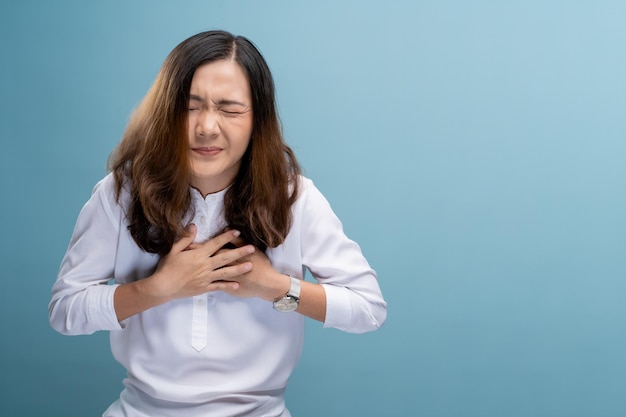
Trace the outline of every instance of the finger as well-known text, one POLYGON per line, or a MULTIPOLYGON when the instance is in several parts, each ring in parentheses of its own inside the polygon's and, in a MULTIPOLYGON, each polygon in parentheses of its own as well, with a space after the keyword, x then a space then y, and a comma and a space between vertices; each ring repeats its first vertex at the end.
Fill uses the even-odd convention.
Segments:
MULTIPOLYGON (((222 250, 227 249, 235 249, 247 243, 240 237, 237 238, 235 238, 232 242, 228 242, 220 249, 213 254, 218 253, 222 250)), ((189 245, 186 249, 189 250, 193 250, 201 247, 207 242, 204 242, 200 243, 193 243, 189 245)))
POLYGON ((231 242, 234 246, 239 247, 246 245, 249 242, 247 242, 240 236, 232 240, 231 242))
POLYGON ((233 264, 237 261, 255 252, 255 247, 251 245, 248 245, 243 247, 235 249, 225 250, 218 251, 212 258, 214 262, 214 269, 221 268, 225 266, 233 264))
POLYGON ((220 249, 214 253, 214 257, 221 254, 228 252, 228 251, 234 249, 238 249, 236 248, 231 248, 225 247, 221 249, 220 249))
POLYGON ((233 291, 237 290, 240 286, 239 282, 233 281, 224 281, 218 280, 220 281, 215 281, 211 283, 207 286, 207 291, 216 291, 220 290, 226 292, 233 291))
MULTIPOLYGON (((231 241, 232 244, 237 247, 240 247, 247 244, 248 243, 247 241, 243 239, 244 238, 240 236, 231 241)), ((228 226, 224 228, 224 232, 227 232, 231 230, 228 226)))
POLYGON ((241 232, 234 230, 230 230, 215 237, 200 245, 203 248, 207 251, 207 256, 211 256, 215 253, 225 245, 233 240, 239 236, 241 232))
POLYGON ((183 251, 189 247, 192 243, 195 238, 197 232, 197 228, 194 224, 190 224, 186 230, 187 234, 183 236, 177 241, 172 245, 171 252, 177 253, 183 251))
POLYGON ((244 263, 231 265, 215 270, 210 274, 212 283, 224 281, 232 281, 236 278, 248 272, 252 269, 252 262, 246 262, 244 263))
MULTIPOLYGON (((247 242, 240 236, 239 236, 229 242, 235 247, 239 247, 245 245, 247 242)), ((233 230, 228 226, 226 226, 223 230, 223 232, 227 232, 233 230)))

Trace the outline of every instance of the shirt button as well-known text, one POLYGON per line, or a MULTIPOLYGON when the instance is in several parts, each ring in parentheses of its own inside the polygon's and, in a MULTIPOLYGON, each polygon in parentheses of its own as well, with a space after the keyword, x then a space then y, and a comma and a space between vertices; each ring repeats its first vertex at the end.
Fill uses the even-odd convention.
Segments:
POLYGON ((205 216, 201 216, 199 220, 200 220, 200 223, 204 225, 205 223, 206 225, 206 218, 205 216))

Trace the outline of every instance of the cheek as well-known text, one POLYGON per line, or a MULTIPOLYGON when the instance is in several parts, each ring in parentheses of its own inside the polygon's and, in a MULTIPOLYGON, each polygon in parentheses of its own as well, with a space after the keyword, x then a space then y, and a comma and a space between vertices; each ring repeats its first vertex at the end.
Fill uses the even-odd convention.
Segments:
POLYGON ((245 151, 249 146, 251 140, 252 130, 252 122, 245 121, 238 126, 238 137, 239 147, 245 151))
POLYGON ((253 128, 253 122, 251 117, 250 120, 247 121, 246 126, 245 128, 246 132, 247 141, 250 142, 252 136, 253 128))
POLYGON ((192 117, 188 117, 187 120, 187 129, 188 137, 190 138, 195 135, 195 128, 196 124, 193 118, 192 117))
POLYGON ((242 136, 237 145, 237 153, 238 153, 241 158, 245 153, 250 145, 250 140, 249 136, 242 136))

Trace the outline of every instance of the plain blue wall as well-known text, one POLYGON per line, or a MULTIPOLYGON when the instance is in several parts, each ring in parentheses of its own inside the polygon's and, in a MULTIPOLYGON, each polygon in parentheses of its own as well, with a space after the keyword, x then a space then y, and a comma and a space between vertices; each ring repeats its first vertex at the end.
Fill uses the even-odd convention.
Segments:
POLYGON ((285 133, 307 171, 331 202, 350 236, 359 242, 376 270, 389 305, 389 321, 379 332, 352 336, 309 322, 305 353, 288 389, 288 404, 295 417, 332 416, 626 416, 626 186, 626 3, 621 1, 168 1, 21 1, 0 4, 0 99, 1 273, 0 416, 98 416, 120 392, 123 371, 111 358, 106 334, 69 338, 54 333, 47 324, 48 296, 77 215, 95 182, 105 174, 105 160, 123 132, 129 113, 147 90, 167 53, 182 39, 205 29, 222 28, 250 37, 263 52, 274 72, 285 133))

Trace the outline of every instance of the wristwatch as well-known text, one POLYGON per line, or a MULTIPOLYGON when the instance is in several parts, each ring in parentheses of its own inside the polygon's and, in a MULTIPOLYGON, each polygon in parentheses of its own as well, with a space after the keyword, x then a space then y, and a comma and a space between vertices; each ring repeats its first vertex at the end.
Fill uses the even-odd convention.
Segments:
POLYGON ((291 283, 289 291, 282 297, 277 298, 273 303, 273 308, 281 312, 291 312, 296 310, 299 304, 301 285, 300 279, 289 276, 291 283))

